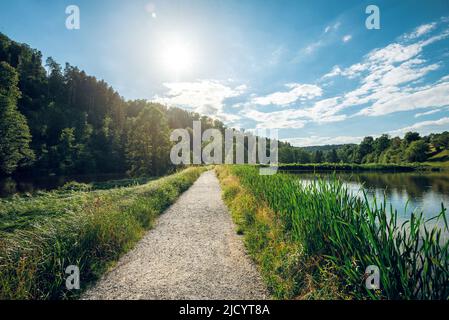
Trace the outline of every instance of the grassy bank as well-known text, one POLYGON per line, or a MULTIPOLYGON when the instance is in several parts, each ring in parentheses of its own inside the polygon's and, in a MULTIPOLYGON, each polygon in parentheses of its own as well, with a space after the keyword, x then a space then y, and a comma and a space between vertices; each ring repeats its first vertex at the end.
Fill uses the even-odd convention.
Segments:
POLYGON ((370 203, 365 199, 353 196, 338 180, 328 183, 317 181, 308 185, 301 185, 293 175, 277 174, 273 176, 259 176, 257 168, 248 166, 219 166, 217 170, 223 189, 223 196, 241 233, 245 234, 245 242, 249 252, 260 267, 264 278, 274 297, 283 298, 325 299, 329 298, 384 299, 447 299, 449 295, 449 242, 442 243, 441 234, 448 231, 443 208, 438 218, 445 229, 426 226, 423 215, 414 215, 407 223, 399 224, 396 212, 382 203, 370 203), (377 265, 380 270, 380 290, 373 291, 365 289, 364 272, 368 265, 377 265))
POLYGON ((77 297, 81 291, 74 292, 65 290, 65 268, 70 265, 77 265, 80 269, 81 285, 83 289, 94 281, 138 241, 152 225, 156 217, 178 198, 182 192, 188 189, 205 169, 201 168, 189 168, 180 172, 142 185, 106 190, 83 191, 84 185, 75 185, 64 190, 38 194, 32 197, 14 197, 0 202, 0 299, 60 299, 77 297))
POLYGON ((303 171, 307 172, 334 171, 349 171, 353 172, 370 171, 397 172, 428 171, 436 171, 440 170, 440 166, 436 165, 422 164, 417 163, 405 164, 361 164, 339 163, 334 163, 300 164, 292 163, 290 164, 280 164, 279 169, 283 171, 303 171))

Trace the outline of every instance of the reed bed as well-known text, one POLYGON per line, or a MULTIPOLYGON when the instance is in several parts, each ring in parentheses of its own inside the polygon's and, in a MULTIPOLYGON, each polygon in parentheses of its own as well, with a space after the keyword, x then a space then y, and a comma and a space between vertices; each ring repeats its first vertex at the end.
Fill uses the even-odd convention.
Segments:
MULTIPOLYGON (((441 213, 430 220, 426 220, 422 213, 414 213, 407 221, 399 220, 397 211, 386 205, 385 201, 368 200, 366 196, 361 197, 353 194, 336 178, 330 181, 319 180, 303 186, 294 175, 278 174, 271 176, 260 176, 257 168, 248 166, 229 166, 225 169, 221 168, 221 178, 227 174, 237 177, 245 193, 249 194, 269 208, 274 214, 271 224, 265 224, 265 228, 253 228, 258 221, 256 210, 246 213, 247 218, 241 224, 242 232, 248 231, 247 244, 254 256, 266 271, 267 279, 278 277, 286 277, 285 270, 279 268, 279 264, 271 264, 272 270, 266 270, 267 257, 277 256, 273 247, 263 258, 258 251, 263 252, 264 248, 259 246, 257 250, 251 250, 255 239, 259 239, 262 234, 271 234, 269 228, 282 230, 275 237, 282 237, 282 241, 289 246, 296 246, 298 250, 290 252, 301 252, 295 257, 297 266, 304 265, 304 261, 319 261, 312 269, 299 267, 295 270, 288 269, 291 290, 282 290, 276 293, 276 286, 270 285, 277 297, 295 296, 301 293, 306 282, 301 274, 305 270, 313 275, 319 274, 319 281, 327 283, 324 277, 337 284, 339 295, 333 291, 325 298, 346 297, 360 299, 449 299, 449 241, 443 235, 449 233, 446 210, 442 204, 441 213), (376 265, 380 270, 380 290, 368 290, 365 286, 365 269, 371 265, 376 265)), ((244 203, 238 205, 245 207, 244 203)))

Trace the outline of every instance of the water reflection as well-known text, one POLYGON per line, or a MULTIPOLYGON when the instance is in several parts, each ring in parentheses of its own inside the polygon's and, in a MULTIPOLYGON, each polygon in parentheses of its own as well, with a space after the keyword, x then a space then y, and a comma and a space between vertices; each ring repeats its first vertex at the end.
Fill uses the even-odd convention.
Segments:
POLYGON ((41 190, 51 190, 62 186, 69 181, 75 181, 84 183, 99 182, 129 178, 126 174, 101 174, 99 175, 84 175, 62 176, 32 176, 10 177, 0 178, 0 197, 7 197, 17 193, 21 194, 26 193, 32 193, 41 190))
MULTIPOLYGON (((449 207, 449 173, 444 172, 432 173, 338 173, 337 175, 347 186, 352 192, 357 193, 363 188, 371 201, 375 197, 382 202, 385 194, 387 204, 398 210, 398 215, 403 218, 408 218, 413 211, 423 211, 426 218, 430 218, 440 213, 442 202, 446 208, 449 207)), ((297 173, 298 177, 303 181, 311 181, 316 178, 316 175, 307 173, 297 173)), ((317 174, 324 178, 329 179, 332 174, 324 173, 317 174)))

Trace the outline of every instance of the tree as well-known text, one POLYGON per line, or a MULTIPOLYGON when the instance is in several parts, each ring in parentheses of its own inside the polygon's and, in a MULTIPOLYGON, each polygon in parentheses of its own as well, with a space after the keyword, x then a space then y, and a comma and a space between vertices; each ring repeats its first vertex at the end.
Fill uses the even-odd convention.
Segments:
POLYGON ((446 131, 440 134, 435 134, 431 136, 431 142, 437 151, 441 151, 443 149, 448 149, 449 147, 449 132, 446 131))
POLYGON ((281 146, 279 149, 279 161, 282 163, 291 163, 295 162, 295 153, 293 148, 289 145, 284 145, 286 146, 281 146))
POLYGON ((345 145, 337 150, 337 153, 338 157, 342 162, 347 163, 355 162, 354 157, 357 147, 356 145, 345 145))
POLYGON ((52 58, 50 56, 46 61, 46 65, 48 69, 48 79, 47 92, 50 96, 54 98, 54 100, 58 102, 62 102, 65 94, 65 88, 64 77, 61 66, 52 58))
POLYGON ((74 165, 76 160, 78 146, 76 145, 76 141, 74 132, 74 128, 66 128, 61 131, 59 142, 57 148, 59 159, 59 163, 60 169, 64 172, 73 170, 74 165))
POLYGON ((389 148, 390 144, 390 140, 389 135, 385 134, 382 135, 374 141, 374 147, 377 154, 379 155, 384 151, 389 148))
POLYGON ((310 154, 302 149, 297 149, 296 152, 295 159, 296 157, 296 162, 301 163, 310 163, 311 161, 311 159, 310 154))
POLYGON ((319 150, 316 150, 313 155, 313 161, 316 163, 322 163, 324 159, 323 160, 324 156, 323 158, 323 152, 319 150))
POLYGON ((404 142, 405 140, 406 145, 408 145, 414 141, 416 141, 420 139, 420 137, 419 133, 415 132, 407 132, 404 137, 404 142))
POLYGON ((426 160, 427 158, 427 153, 429 148, 427 143, 426 143, 422 140, 416 140, 418 141, 413 141, 407 149, 406 151, 407 159, 412 162, 422 162, 426 160))
POLYGON ((359 155, 360 159, 358 160, 362 161, 364 157, 374 151, 374 146, 373 148, 374 141, 373 137, 369 136, 367 137, 365 137, 359 146, 359 155))
POLYGON ((18 88, 18 75, 15 69, 5 62, 0 62, 0 172, 7 174, 13 173, 18 168, 30 164, 34 159, 34 154, 29 147, 31 140, 31 134, 25 117, 17 110, 17 101, 20 96, 20 92, 18 88))
POLYGON ((139 114, 136 118, 131 119, 128 131, 127 147, 126 148, 128 162, 130 166, 130 173, 134 175, 159 175, 165 172, 169 164, 169 151, 170 147, 169 134, 169 129, 166 117, 159 108, 152 104, 148 104, 139 114))
POLYGON ((337 149, 331 149, 326 155, 326 161, 330 163, 335 163, 339 162, 338 156, 336 150, 337 149))

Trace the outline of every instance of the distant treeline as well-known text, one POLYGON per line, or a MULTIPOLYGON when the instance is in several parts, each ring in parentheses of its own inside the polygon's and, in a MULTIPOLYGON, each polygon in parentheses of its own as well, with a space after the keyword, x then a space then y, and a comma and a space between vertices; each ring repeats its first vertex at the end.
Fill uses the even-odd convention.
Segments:
POLYGON ((446 131, 439 134, 431 134, 427 136, 421 136, 416 132, 409 132, 405 134, 404 138, 394 137, 393 138, 386 134, 376 138, 369 136, 364 138, 359 145, 353 144, 330 146, 299 148, 293 148, 289 145, 284 145, 279 152, 279 162, 284 163, 345 163, 366 164, 370 163, 389 164, 412 163, 430 161, 449 161, 449 132, 446 131))

